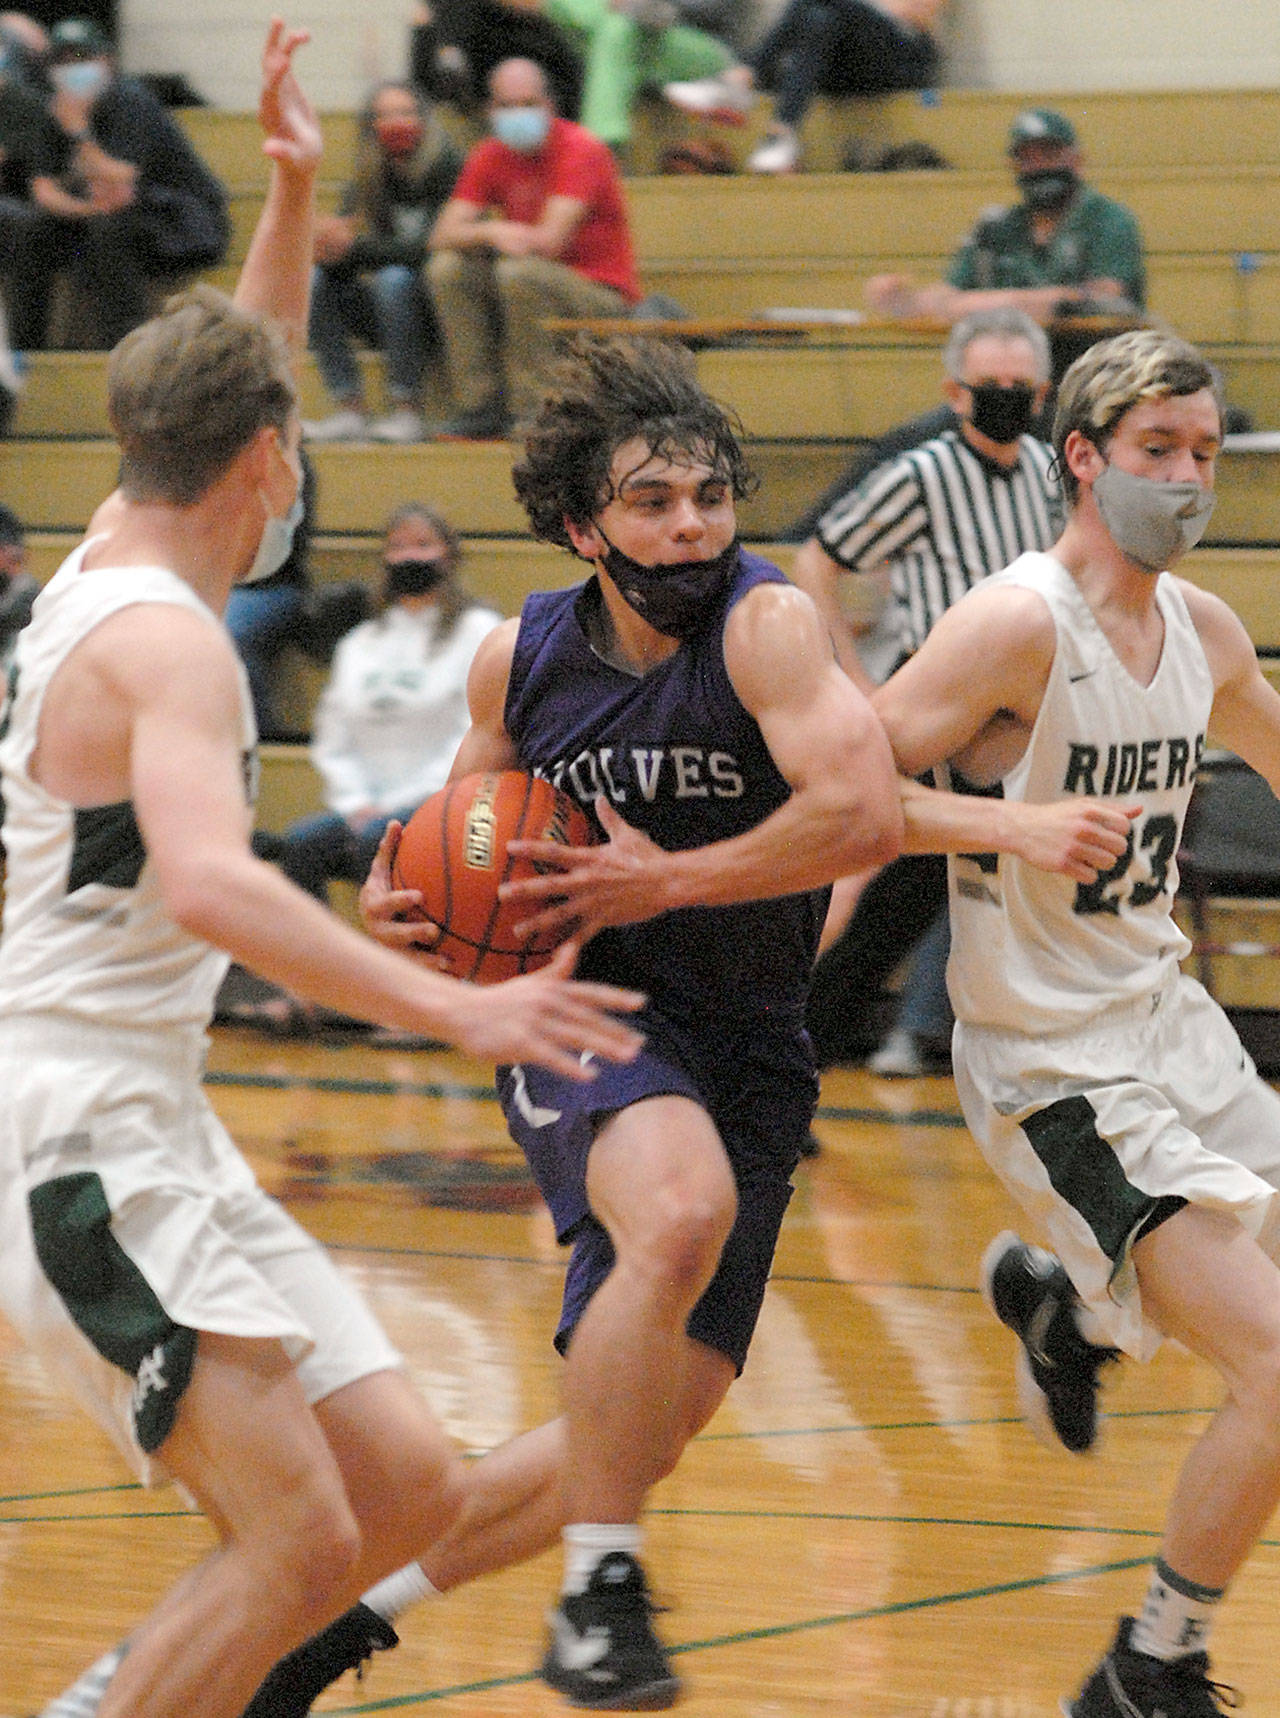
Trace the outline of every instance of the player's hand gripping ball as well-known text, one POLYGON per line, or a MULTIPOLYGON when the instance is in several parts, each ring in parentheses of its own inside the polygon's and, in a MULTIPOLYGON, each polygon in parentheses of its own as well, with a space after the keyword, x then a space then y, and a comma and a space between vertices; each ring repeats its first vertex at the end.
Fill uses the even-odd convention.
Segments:
POLYGON ((590 846, 597 838, 592 822, 577 802, 541 778, 515 770, 473 774, 451 782, 417 809, 403 830, 392 864, 393 887, 420 891, 424 916, 439 926, 441 934, 431 951, 447 958, 450 971, 459 978, 483 984, 495 983, 545 965, 561 938, 516 938, 514 926, 531 916, 528 904, 499 901, 500 884, 548 870, 546 866, 508 856, 507 841, 519 838, 553 840, 568 846, 590 846))

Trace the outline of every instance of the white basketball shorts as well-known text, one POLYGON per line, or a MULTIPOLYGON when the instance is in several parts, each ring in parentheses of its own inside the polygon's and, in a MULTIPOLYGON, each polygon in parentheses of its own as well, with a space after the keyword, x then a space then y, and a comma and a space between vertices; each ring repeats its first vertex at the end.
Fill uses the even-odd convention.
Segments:
POLYGON ((1135 1239, 1188 1202, 1231 1214, 1275 1257, 1280 1254, 1280 1098, 1261 1080, 1225 1014, 1196 981, 1178 975, 1163 990, 1100 1013, 1084 1030, 1039 1038, 963 1024, 955 1028, 955 1079, 966 1120, 985 1157, 1061 1258, 1081 1299, 1094 1312, 1106 1341, 1140 1359, 1154 1354, 1162 1337, 1144 1313, 1130 1253, 1135 1239))
POLYGON ((281 1342, 311 1403, 368 1374, 400 1366, 400 1358, 370 1312, 321 1247, 259 1185, 201 1091, 204 1034, 87 1024, 45 1016, 0 1021, 0 1306, 20 1337, 62 1378, 113 1438, 141 1479, 153 1480, 154 1456, 173 1424, 202 1331, 281 1342))

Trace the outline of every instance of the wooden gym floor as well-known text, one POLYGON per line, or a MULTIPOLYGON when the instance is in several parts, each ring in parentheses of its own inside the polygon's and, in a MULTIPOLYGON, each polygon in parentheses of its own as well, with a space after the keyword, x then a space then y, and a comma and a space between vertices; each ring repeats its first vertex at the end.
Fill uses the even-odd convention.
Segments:
MULTIPOLYGON (((973 1284, 987 1238, 1015 1218, 961 1125, 950 1080, 881 1083, 856 1070, 828 1074, 817 1124, 823 1155, 802 1165, 751 1362, 716 1419, 652 1499, 646 1557, 693 1718, 796 1718, 867 1713, 882 1718, 1048 1718, 1105 1648, 1116 1616, 1139 1599, 1173 1473, 1218 1398, 1214 1376, 1185 1355, 1165 1350, 1148 1369, 1126 1364, 1110 1377, 1102 1451, 1085 1460, 1043 1450, 1015 1417, 1012 1339, 988 1315, 973 1284)), ((269 1041, 245 1032, 220 1031, 211 1058, 211 1096, 265 1184, 332 1248, 377 1308, 445 1424, 465 1449, 484 1450, 554 1411, 558 1364, 550 1344, 562 1269, 555 1244, 492 1100, 490 1070, 446 1054, 269 1041)), ((211 1540, 174 1492, 137 1490, 105 1440, 0 1329, 0 1712, 34 1711, 128 1627, 211 1540)), ((325 1697, 326 1712, 436 1711, 462 1718, 544 1718, 567 1709, 532 1676, 560 1566, 557 1552, 406 1616, 401 1647, 325 1697)), ((1280 1538, 1270 1534, 1238 1582, 1214 1634, 1214 1674, 1246 1691, 1250 1712, 1280 1711, 1280 1538)))

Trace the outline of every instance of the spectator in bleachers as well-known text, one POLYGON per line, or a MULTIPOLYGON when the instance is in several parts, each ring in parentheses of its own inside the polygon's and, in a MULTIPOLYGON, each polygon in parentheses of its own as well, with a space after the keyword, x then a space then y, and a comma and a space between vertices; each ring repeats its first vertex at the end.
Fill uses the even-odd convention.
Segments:
POLYGON ((572 121, 579 118, 583 72, 581 58, 559 27, 541 13, 539 0, 524 5, 495 0, 417 0, 410 40, 410 74, 414 83, 432 99, 450 101, 468 115, 481 113, 493 69, 505 59, 530 59, 542 68, 556 112, 572 121))
POLYGON ((947 0, 791 0, 746 58, 745 64, 716 77, 668 87, 667 97, 687 112, 713 117, 730 117, 750 104, 755 85, 773 92, 774 115, 766 135, 748 159, 748 171, 774 174, 795 171, 801 163, 800 124, 816 96, 856 97, 932 87, 938 80, 941 54, 935 32, 947 0))
POLYGON ((428 359, 440 342, 423 272, 429 234, 456 181, 463 159, 423 95, 408 83, 384 82, 373 93, 360 118, 354 177, 343 191, 338 212, 317 219, 309 339, 326 386, 338 409, 328 418, 303 426, 311 441, 362 438, 404 443, 420 440, 426 430, 421 408, 428 359), (389 413, 371 423, 367 417, 362 379, 353 344, 357 338, 384 353, 389 413))
POLYGON ((296 822, 284 835, 276 856, 287 876, 322 900, 332 879, 364 882, 385 827, 392 817, 404 820, 445 781, 468 722, 466 679, 476 648, 501 617, 469 596, 460 580, 461 547, 454 531, 435 510, 410 502, 391 514, 383 544, 383 612, 350 631, 339 644, 315 716, 310 756, 323 782, 326 811, 296 822))
POLYGON ((29 621, 38 589, 37 581, 28 569, 24 530, 19 520, 9 507, 0 504, 0 688, 20 630, 29 621))
POLYGON ((231 228, 223 188, 198 156, 177 123, 145 85, 118 74, 110 42, 96 22, 73 17, 56 24, 50 34, 50 76, 53 83, 52 114, 56 124, 55 158, 31 174, 31 189, 41 216, 28 236, 21 270, 22 308, 11 298, 15 343, 31 347, 43 346, 53 277, 68 270, 90 327, 86 336, 96 346, 111 347, 147 315, 153 291, 223 259, 231 228))
POLYGON ((1012 305, 1045 322, 1066 311, 1106 310, 1125 312, 1141 310, 1145 301, 1145 273, 1142 242, 1137 220, 1127 208, 1087 184, 1081 176, 1082 157, 1076 131, 1065 115, 1048 108, 1029 108, 1014 118, 1006 148, 1021 195, 1020 202, 984 213, 951 262, 945 281, 921 285, 902 273, 877 276, 867 284, 866 299, 871 308, 896 318, 934 318, 948 323, 977 309, 1012 305))
POLYGON ((30 81, 30 52, 10 28, 0 26, 0 285, 4 298, 4 310, 0 312, 0 432, 21 384, 9 346, 23 352, 39 342, 49 284, 34 277, 32 258, 50 200, 57 202, 56 177, 65 155, 65 143, 46 106, 45 94, 30 81))
POLYGON ((276 682, 280 657, 290 646, 306 644, 308 628, 307 604, 310 585, 309 560, 315 509, 316 474, 304 447, 299 454, 302 477, 299 493, 300 513, 287 557, 271 576, 233 585, 223 619, 244 664, 250 688, 258 737, 270 741, 295 737, 284 729, 277 708, 276 682))
MULTIPOLYGON (((686 20, 679 0, 535 0, 545 14, 579 48, 585 69, 580 119, 583 126, 623 158, 630 139, 634 104, 643 93, 656 93, 682 81, 726 77, 737 64, 737 57, 723 40, 686 20)), ((523 7, 529 0, 505 0, 509 6, 523 7)))
MULTIPOLYGON (((1049 446, 1030 432, 1050 386, 1048 337, 1034 320, 1015 308, 976 312, 954 326, 944 353, 944 397, 957 425, 876 467, 853 491, 832 504, 795 560, 792 581, 809 592, 825 618, 843 668, 866 693, 873 689, 837 591, 844 575, 872 576, 887 569, 899 645, 897 666, 917 650, 940 615, 978 581, 1004 568, 1026 550, 1048 550, 1061 530, 1061 508, 1049 446)), ((948 937, 945 865, 926 855, 895 860, 865 884, 843 933, 826 948, 816 967, 809 1005, 809 1027, 821 1065, 865 1054, 867 1025, 884 982, 909 952, 916 952, 895 1028, 871 1058, 872 1071, 890 1076, 918 1074, 946 1055, 952 1022, 945 984, 948 937)), ((847 901, 855 891, 836 886, 847 901)))
POLYGON ((43 97, 53 93, 48 73, 49 37, 45 27, 28 14, 12 11, 0 12, 0 55, 6 72, 43 97))
POLYGON ((541 69, 529 60, 500 63, 491 76, 489 114, 493 134, 473 148, 431 237, 428 271, 458 415, 436 433, 470 439, 497 439, 536 408, 554 344, 540 324, 545 317, 598 318, 626 316, 640 296, 622 181, 610 149, 581 126, 556 116, 541 69))

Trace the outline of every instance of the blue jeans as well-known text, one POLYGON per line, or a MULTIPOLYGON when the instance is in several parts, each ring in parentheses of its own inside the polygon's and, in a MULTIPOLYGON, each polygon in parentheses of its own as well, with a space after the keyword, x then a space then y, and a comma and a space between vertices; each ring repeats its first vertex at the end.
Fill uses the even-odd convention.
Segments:
POLYGON ((303 591, 296 585, 235 586, 229 596, 224 622, 246 667, 259 737, 269 739, 279 732, 279 722, 274 702, 273 678, 276 660, 285 647, 296 639, 304 608, 303 591))
POLYGON ((419 402, 428 356, 437 343, 434 312, 418 268, 392 264, 366 275, 320 265, 313 270, 309 339, 327 389, 338 400, 358 399, 363 391, 353 346, 355 338, 384 353, 389 394, 398 403, 419 402))
POLYGON ((798 126, 816 94, 875 95, 901 89, 927 88, 936 80, 939 58, 937 47, 928 35, 898 23, 867 0, 791 0, 748 58, 761 86, 774 92, 776 119, 790 126, 798 126))
POLYGON ((392 817, 405 823, 417 808, 416 804, 374 818, 357 833, 337 813, 325 812, 301 819, 290 826, 283 837, 279 857, 280 867, 289 879, 321 901, 327 903, 329 880, 342 880, 362 885, 368 874, 381 837, 392 817))
POLYGON ((946 984, 946 971, 950 945, 949 912, 945 904, 916 946, 909 973, 902 992, 897 1025, 915 1037, 943 1041, 949 1039, 954 1020, 946 984))

